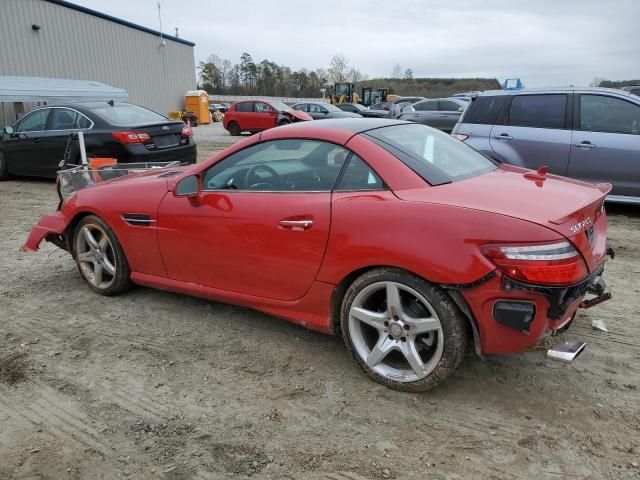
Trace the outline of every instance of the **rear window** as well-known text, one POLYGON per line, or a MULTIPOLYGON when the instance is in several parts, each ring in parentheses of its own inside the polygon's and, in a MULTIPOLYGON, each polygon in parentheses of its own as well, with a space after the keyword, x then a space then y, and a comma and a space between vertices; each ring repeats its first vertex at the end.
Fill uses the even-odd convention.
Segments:
POLYGON ((504 105, 506 96, 501 95, 499 96, 480 96, 475 99, 467 109, 462 121, 464 123, 494 125, 504 105))
POLYGON ((515 126, 521 126, 539 128, 546 128, 559 129, 564 128, 566 111, 567 95, 561 94, 555 94, 551 95, 518 95, 513 98, 509 111, 508 125, 515 126))
POLYGON ((376 142, 403 162, 429 183, 435 185, 462 180, 484 174, 497 168, 495 163, 465 144, 444 133, 420 124, 406 124, 374 129, 365 134, 377 141, 376 142))
POLYGON ((252 112, 253 110, 253 102, 244 102, 242 103, 237 103, 235 109, 239 112, 252 112))
POLYGON ((112 125, 121 126, 136 126, 164 122, 169 119, 155 112, 140 106, 131 104, 114 104, 113 106, 106 104, 103 106, 93 107, 92 110, 94 112, 112 125))

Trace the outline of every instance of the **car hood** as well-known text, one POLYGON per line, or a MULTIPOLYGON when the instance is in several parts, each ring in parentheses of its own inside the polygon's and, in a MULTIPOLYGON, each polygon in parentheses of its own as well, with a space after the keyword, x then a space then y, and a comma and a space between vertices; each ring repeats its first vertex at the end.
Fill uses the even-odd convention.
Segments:
POLYGON ((300 120, 312 120, 311 116, 305 112, 291 109, 292 110, 287 110, 283 112, 286 115, 290 115, 300 120))
MULTIPOLYGON (((526 220, 546 227, 572 240, 584 254, 594 255, 584 250, 590 248, 584 242, 585 234, 603 213, 602 207, 606 194, 612 189, 610 184, 590 184, 567 178, 553 175, 539 175, 534 171, 508 165, 502 165, 491 172, 468 179, 429 188, 399 191, 394 193, 405 200, 444 204, 479 210, 526 220)), ((594 246, 600 256, 604 253, 606 238, 606 224, 600 224, 605 230, 600 237, 602 245, 594 246)))

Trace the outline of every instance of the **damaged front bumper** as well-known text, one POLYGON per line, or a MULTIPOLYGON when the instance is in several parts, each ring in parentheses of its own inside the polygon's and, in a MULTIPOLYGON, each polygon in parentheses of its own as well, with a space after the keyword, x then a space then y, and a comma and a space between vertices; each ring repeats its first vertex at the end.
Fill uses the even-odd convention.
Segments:
POLYGON ((66 250, 67 250, 64 234, 67 226, 67 220, 60 210, 52 213, 45 214, 31 230, 25 244, 21 247, 21 251, 25 252, 29 251, 34 252, 38 251, 40 245, 43 240, 47 240, 66 250))

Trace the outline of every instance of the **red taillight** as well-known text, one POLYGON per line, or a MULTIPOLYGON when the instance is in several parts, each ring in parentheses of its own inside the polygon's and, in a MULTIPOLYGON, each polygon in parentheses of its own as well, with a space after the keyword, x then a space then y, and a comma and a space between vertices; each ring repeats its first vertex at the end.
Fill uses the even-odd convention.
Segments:
POLYGON ((556 285, 568 285, 576 283, 584 279, 588 274, 587 268, 580 254, 567 240, 548 244, 526 245, 488 245, 483 247, 483 253, 504 273, 510 277, 530 283, 556 285))
POLYGON ((469 135, 463 134, 452 134, 453 137, 461 141, 464 141, 469 138, 469 135))
POLYGON ((130 132, 127 131, 123 132, 113 132, 112 135, 115 138, 121 143, 131 144, 134 143, 142 143, 150 140, 151 137, 146 133, 130 132))
POLYGON ((182 128, 181 135, 184 137, 190 137, 194 134, 190 125, 186 125, 182 128))

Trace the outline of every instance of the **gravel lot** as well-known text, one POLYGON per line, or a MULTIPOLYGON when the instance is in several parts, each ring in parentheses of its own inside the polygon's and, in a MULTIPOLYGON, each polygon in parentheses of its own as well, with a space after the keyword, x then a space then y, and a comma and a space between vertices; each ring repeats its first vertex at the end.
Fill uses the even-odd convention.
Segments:
MULTIPOLYGON (((57 198, 51 181, 19 179, 0 184, 0 479, 64 478, 221 479, 243 478, 360 480, 364 479, 557 478, 640 478, 640 300, 640 208, 610 207, 610 239, 618 254, 608 265, 606 277, 615 299, 580 314, 567 336, 587 339, 587 351, 571 366, 545 360, 542 350, 480 360, 470 355, 455 375, 437 389, 423 394, 397 393, 371 382, 349 357, 341 341, 247 309, 143 288, 115 298, 99 297, 85 287, 70 256, 47 243, 37 255, 18 252, 38 216, 55 208, 57 198), (592 330, 592 319, 603 319, 610 333, 592 330)), ((234 141, 218 125, 195 128, 201 160, 234 141)))

